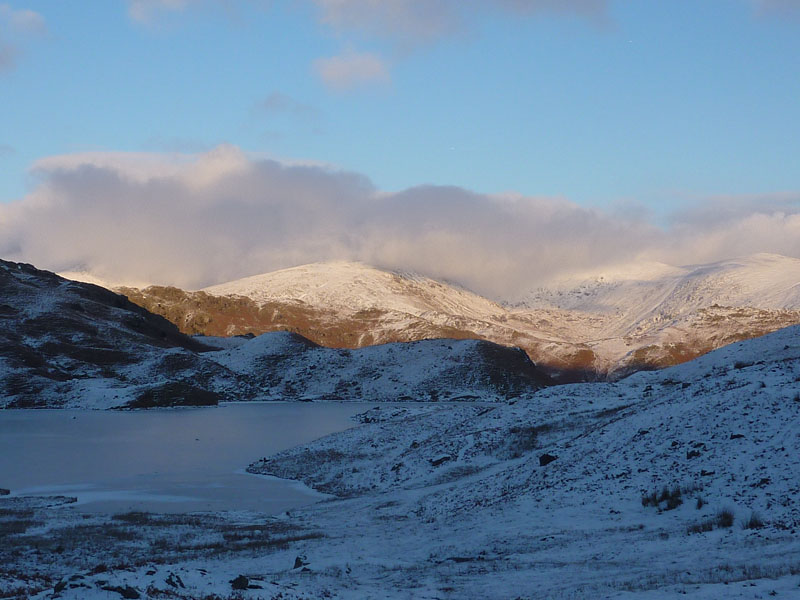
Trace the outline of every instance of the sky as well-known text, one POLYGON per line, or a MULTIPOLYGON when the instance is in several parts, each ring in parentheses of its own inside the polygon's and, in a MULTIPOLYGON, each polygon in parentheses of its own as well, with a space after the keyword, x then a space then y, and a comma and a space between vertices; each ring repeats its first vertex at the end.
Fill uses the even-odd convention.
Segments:
POLYGON ((56 270, 88 270, 110 280, 177 284, 193 288, 305 262, 341 259, 414 270, 464 284, 493 297, 509 297, 563 272, 637 259, 686 264, 763 251, 800 256, 800 0, 197 0, 0 0, 0 257, 56 270))

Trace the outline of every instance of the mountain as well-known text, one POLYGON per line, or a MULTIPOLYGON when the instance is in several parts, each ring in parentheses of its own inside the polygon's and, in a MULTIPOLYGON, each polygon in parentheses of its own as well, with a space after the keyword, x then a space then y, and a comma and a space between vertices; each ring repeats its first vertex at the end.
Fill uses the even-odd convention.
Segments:
POLYGON ((460 287, 410 273, 384 271, 358 263, 319 263, 272 272, 191 292, 170 288, 120 289, 133 301, 175 322, 183 332, 220 336, 281 330, 293 331, 328 347, 358 348, 381 343, 437 338, 480 339, 523 348, 532 360, 559 381, 620 377, 637 370, 659 368, 684 362, 729 343, 754 337, 800 322, 800 260, 774 255, 763 254, 706 265, 677 267, 656 263, 636 263, 609 270, 563 278, 531 291, 517 304, 493 302, 460 287))
POLYGON ((74 282, 24 264, 0 261, 0 407, 51 407, 70 406, 105 407, 136 403, 155 403, 166 393, 170 404, 214 404, 223 396, 210 389, 236 380, 236 376, 205 357, 212 348, 181 333, 172 323, 137 306, 123 296, 94 285, 74 282))
POLYGON ((94 285, 71 281, 27 265, 0 261, 0 407, 40 407, 145 408, 153 406, 206 405, 235 400, 323 400, 328 399, 385 401, 467 399, 495 400, 532 392, 550 381, 520 350, 477 340, 436 340, 427 342, 390 344, 353 351, 324 348, 294 333, 276 332, 248 338, 195 338, 180 333, 174 324, 132 303, 125 297, 94 285))
MULTIPOLYGON (((499 403, 423 403, 372 407, 357 417, 361 425, 250 463, 248 473, 300 480, 333 497, 274 516, 242 511, 175 516, 135 513, 84 515, 56 506, 65 500, 4 497, 0 514, 4 544, 0 544, 4 588, 34 598, 162 595, 169 598, 239 597, 241 593, 284 598, 687 598, 797 598, 800 569, 800 434, 800 325, 717 349, 687 363, 652 372, 640 372, 617 381, 552 386, 499 403)), ((226 347, 212 353, 221 368, 237 369, 262 387, 271 385, 266 369, 301 383, 321 369, 326 373, 303 390, 324 394, 330 378, 376 383, 374 389, 390 389, 401 376, 411 386, 449 370, 438 362, 447 349, 451 366, 468 363, 456 376, 470 376, 483 342, 421 342, 348 351, 322 348, 292 333, 279 333, 255 338, 205 339, 226 347)), ((1 301, 27 319, 45 314, 75 290, 70 283, 13 264, 1 281, 18 291, 1 301)), ((519 351, 506 356, 499 347, 486 345, 506 365, 523 378, 531 367, 519 351)), ((486 371, 463 386, 473 389, 492 378, 486 371)), ((444 389, 457 389, 458 380, 447 380, 444 389)))

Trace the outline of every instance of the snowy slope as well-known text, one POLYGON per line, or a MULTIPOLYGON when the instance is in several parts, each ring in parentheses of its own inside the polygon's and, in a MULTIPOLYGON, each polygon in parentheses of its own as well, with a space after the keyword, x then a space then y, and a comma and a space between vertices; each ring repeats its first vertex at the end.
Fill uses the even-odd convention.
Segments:
POLYGON ((136 306, 124 297, 97 286, 70 281, 28 265, 0 261, 0 407, 84 407, 107 408, 167 394, 166 402, 173 404, 215 403, 224 396, 211 389, 237 387, 239 377, 203 356, 210 348, 180 333, 173 324, 136 306))
POLYGON ((218 296, 235 295, 248 297, 262 304, 271 301, 298 302, 317 307, 352 313, 374 309, 404 313, 417 316, 430 312, 453 314, 472 319, 484 319, 492 315, 505 312, 500 305, 466 290, 411 273, 383 271, 360 263, 344 262, 326 262, 294 267, 206 288, 202 291, 218 296))
MULTIPOLYGON (((276 516, 244 514, 82 516, 0 498, 0 529, 6 537, 0 548, 0 585, 37 598, 95 599, 136 593, 175 598, 330 598, 634 599, 797 598, 800 584, 800 326, 714 351, 695 361, 658 372, 639 373, 615 383, 578 384, 542 389, 533 396, 499 404, 436 404, 373 407, 359 416, 360 426, 254 462, 249 471, 298 479, 339 497, 276 516), (255 587, 236 590, 237 580, 255 587)), ((291 349, 296 341, 286 337, 273 343, 274 354, 291 349)))
POLYGON ((334 349, 317 346, 301 336, 286 332, 264 334, 234 348, 209 354, 209 358, 224 367, 243 376, 255 385, 258 399, 271 400, 429 401, 462 400, 492 401, 531 393, 550 382, 520 349, 502 347, 482 340, 430 340, 374 346, 356 350, 334 349))
POLYGON ((396 590, 385 597, 404 597, 411 587, 432 598, 445 587, 453 597, 522 598, 633 597, 767 597, 774 590, 797 595, 800 570, 800 431, 800 328, 795 327, 719 350, 690 363, 655 373, 641 373, 615 384, 580 384, 549 388, 524 401, 487 410, 476 407, 372 410, 362 418, 366 425, 254 463, 252 471, 296 478, 349 500, 307 511, 305 519, 328 534, 329 540, 304 547, 317 585, 335 585, 337 569, 353 569, 346 581, 363 587, 342 594, 354 598, 374 590, 396 590), (718 516, 725 509, 733 515, 728 526, 718 516), (357 518, 360 524, 357 535, 345 526, 357 518))
POLYGON ((715 305, 772 309, 800 309, 800 259, 771 254, 757 254, 750 256, 708 264, 676 267, 655 263, 624 265, 615 269, 563 278, 530 293, 523 305, 530 307, 553 307, 591 312, 625 314, 627 322, 634 323, 658 314, 675 316, 715 305))

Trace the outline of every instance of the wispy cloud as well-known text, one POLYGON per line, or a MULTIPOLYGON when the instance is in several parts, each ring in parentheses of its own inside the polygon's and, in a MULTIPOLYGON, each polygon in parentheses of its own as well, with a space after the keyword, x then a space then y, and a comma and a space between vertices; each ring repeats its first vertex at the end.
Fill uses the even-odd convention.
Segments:
POLYGON ((317 59, 314 63, 314 70, 326 86, 335 90, 342 91, 373 84, 385 84, 391 81, 389 68, 382 58, 372 53, 361 53, 351 50, 347 50, 339 55, 317 59))
POLYGON ((757 12, 762 15, 788 15, 796 17, 800 17, 800 1, 796 0, 752 0, 755 5, 757 12))
POLYGON ((34 34, 43 34, 47 32, 47 29, 45 21, 41 14, 29 9, 16 9, 7 3, 0 3, 0 21, 5 22, 10 28, 19 33, 34 34))
POLYGON ((569 15, 596 21, 605 19, 608 11, 608 0, 313 0, 319 7, 321 21, 338 30, 357 31, 375 36, 397 38, 404 43, 415 40, 428 41, 462 31, 467 25, 470 15, 488 11, 508 12, 519 15, 569 15))
POLYGON ((318 120, 321 116, 320 111, 311 105, 302 102, 280 91, 273 91, 263 100, 257 104, 256 111, 269 116, 289 116, 303 120, 318 120))
POLYGON ((0 256, 60 271, 82 265, 109 279, 169 283, 192 288, 299 264, 332 259, 357 260, 383 267, 408 269, 457 282, 496 298, 512 298, 552 276, 641 258, 676 264, 704 262, 757 252, 771 252, 800 257, 800 193, 761 197, 714 198, 699 203, 692 211, 676 215, 669 229, 658 228, 643 218, 583 207, 561 198, 480 195, 458 187, 422 186, 391 194, 380 192, 364 176, 314 165, 294 165, 250 157, 235 147, 223 146, 205 154, 89 154, 52 157, 38 162, 34 170, 42 182, 31 194, 16 203, 0 205, 0 256))
POLYGON ((128 15, 134 21, 141 23, 150 23, 155 17, 164 12, 178 12, 184 10, 187 6, 200 4, 200 0, 128 0, 128 15))
POLYGON ((0 159, 15 154, 15 151, 13 147, 7 144, 0 143, 0 159))
POLYGON ((11 70, 15 66, 17 51, 15 47, 10 44, 4 43, 0 38, 0 73, 11 70))
POLYGON ((47 31, 45 20, 39 13, 26 9, 16 9, 7 3, 0 3, 0 73, 10 71, 16 66, 18 58, 22 52, 21 48, 28 37, 44 35, 47 31))

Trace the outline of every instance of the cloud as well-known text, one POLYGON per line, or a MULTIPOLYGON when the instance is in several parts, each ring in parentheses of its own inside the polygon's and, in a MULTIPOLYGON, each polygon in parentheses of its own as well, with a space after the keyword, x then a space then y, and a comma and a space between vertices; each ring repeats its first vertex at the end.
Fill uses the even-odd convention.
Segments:
POLYGON ((0 3, 0 21, 5 22, 14 32, 29 34, 42 34, 46 33, 47 29, 44 19, 41 14, 29 9, 15 9, 10 5, 6 3, 0 3))
POLYGON ((800 2, 797 0, 753 0, 757 13, 764 15, 787 15, 800 17, 800 2))
MULTIPOLYGON (((471 17, 487 11, 533 16, 541 15, 564 16, 574 16, 595 21, 604 19, 608 12, 609 0, 303 0, 308 4, 316 6, 320 22, 342 33, 356 33, 391 39, 404 45, 416 42, 433 40, 463 31, 471 17)), ((211 3, 211 0, 127 0, 129 18, 140 23, 149 23, 160 14, 182 12, 189 8, 211 3)), ((213 0, 230 8, 246 0, 213 0)), ((777 2, 780 0, 762 0, 766 2, 777 2)), ((268 7, 269 2, 261 0, 268 7)))
POLYGON ((336 29, 351 31, 355 30, 378 36, 412 36, 416 38, 430 39, 459 30, 461 18, 456 4, 450 0, 314 0, 320 10, 320 21, 336 29))
POLYGON ((131 19, 140 23, 150 23, 153 18, 158 14, 164 12, 179 12, 184 10, 187 6, 199 4, 199 0, 128 0, 128 14, 131 19))
POLYGON ((0 38, 0 73, 13 69, 16 62, 17 51, 14 46, 4 43, 0 38))
POLYGON ((317 59, 314 63, 314 69, 325 85, 332 89, 341 91, 376 83, 388 83, 391 79, 387 65, 379 56, 371 53, 360 53, 347 49, 344 53, 336 56, 317 59))
POLYGON ((88 269, 103 279, 173 284, 193 288, 309 262, 332 260, 358 260, 381 267, 411 270, 459 283, 495 298, 510 299, 553 276, 641 259, 677 264, 707 262, 760 251, 800 257, 800 194, 778 196, 714 198, 699 208, 676 215, 670 227, 662 230, 643 219, 583 207, 561 198, 480 195, 458 187, 420 186, 397 193, 382 193, 364 176, 311 164, 289 164, 250 156, 229 145, 201 154, 86 154, 58 156, 39 161, 32 170, 41 183, 21 201, 0 205, 0 256, 54 270, 88 269))
POLYGON ((409 40, 409 36, 417 40, 426 41, 453 34, 462 30, 470 16, 488 10, 533 16, 538 15, 570 15, 593 20, 602 20, 608 12, 608 0, 313 0, 320 10, 320 20, 338 30, 355 31, 381 37, 399 38, 406 44, 409 40))
POLYGON ((0 143, 0 158, 8 157, 15 154, 15 150, 11 145, 5 144, 0 143))
POLYGON ((287 115, 302 120, 315 120, 319 119, 321 115, 319 110, 309 105, 299 101, 279 91, 273 91, 262 101, 257 105, 256 110, 264 114, 273 116, 280 115, 287 115))
POLYGON ((44 18, 37 12, 25 9, 15 9, 9 4, 0 2, 0 33, 7 32, 6 37, 11 39, 5 39, 0 35, 0 73, 12 70, 16 65, 17 59, 21 53, 20 46, 24 45, 25 39, 33 35, 42 35, 46 33, 47 29, 44 18))

